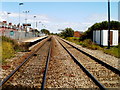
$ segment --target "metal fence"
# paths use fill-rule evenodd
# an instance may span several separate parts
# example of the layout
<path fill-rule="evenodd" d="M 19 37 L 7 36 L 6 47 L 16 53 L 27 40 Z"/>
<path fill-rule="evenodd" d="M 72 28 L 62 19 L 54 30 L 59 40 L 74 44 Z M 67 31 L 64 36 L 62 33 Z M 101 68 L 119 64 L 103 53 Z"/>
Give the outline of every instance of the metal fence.
<path fill-rule="evenodd" d="M 30 38 L 35 37 L 35 36 L 34 32 L 30 32 L 22 31 L 23 30 L 20 31 L 9 29 L 0 28 L 0 36 L 3 36 L 1 35 L 8 37 L 13 38 L 11 39 L 21 40 Z M 37 36 L 38 36 L 38 35 L 37 34 Z M 40 36 L 40 35 L 39 34 L 39 36 Z"/>

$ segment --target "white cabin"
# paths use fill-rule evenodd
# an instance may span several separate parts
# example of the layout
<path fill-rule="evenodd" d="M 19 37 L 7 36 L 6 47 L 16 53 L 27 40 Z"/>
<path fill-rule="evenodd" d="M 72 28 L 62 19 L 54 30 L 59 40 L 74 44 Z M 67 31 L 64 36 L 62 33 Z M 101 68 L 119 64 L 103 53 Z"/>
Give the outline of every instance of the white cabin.
<path fill-rule="evenodd" d="M 93 42 L 97 43 L 99 45 L 104 46 L 108 46 L 108 30 L 93 30 Z M 110 30 L 110 46 L 117 46 L 118 45 L 118 41 L 119 35 L 118 34 L 118 30 Z"/>

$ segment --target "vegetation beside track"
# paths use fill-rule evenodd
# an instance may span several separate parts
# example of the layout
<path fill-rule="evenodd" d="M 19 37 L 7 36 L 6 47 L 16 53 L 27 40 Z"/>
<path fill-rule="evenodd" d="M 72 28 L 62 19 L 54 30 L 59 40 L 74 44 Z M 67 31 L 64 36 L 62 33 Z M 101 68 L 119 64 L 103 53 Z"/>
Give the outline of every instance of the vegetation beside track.
<path fill-rule="evenodd" d="M 119 52 L 120 48 L 120 44 L 117 46 L 112 47 L 109 49 L 106 48 L 108 47 L 102 47 L 97 44 L 92 42 L 93 40 L 93 30 L 107 30 L 108 28 L 108 22 L 106 21 L 101 21 L 103 22 L 96 23 L 90 27 L 88 28 L 89 29 L 84 32 L 84 34 L 83 32 L 79 38 L 73 37 L 73 35 L 74 31 L 70 28 L 66 28 L 65 30 L 62 30 L 62 32 L 58 34 L 59 36 L 67 40 L 75 43 L 84 47 L 94 50 L 101 50 L 105 53 L 112 55 L 118 58 L 120 58 Z M 120 27 L 120 22 L 116 21 L 111 21 L 110 24 L 111 25 L 110 28 L 112 30 L 119 30 L 119 38 L 120 38 L 120 28 L 119 25 Z M 120 41 L 120 39 L 119 40 L 120 43 Z"/>
<path fill-rule="evenodd" d="M 15 53 L 22 51 L 25 51 L 25 47 L 27 47 L 27 45 L 18 43 L 17 41 L 7 37 L 3 36 L 1 36 L 0 39 L 2 42 L 0 46 L 2 54 L 2 61 L 0 62 L 4 63 L 8 61 L 5 60 L 15 56 Z M 24 46 L 24 47 L 23 48 L 23 46 Z"/>
<path fill-rule="evenodd" d="M 90 27 L 89 26 L 88 30 L 85 31 L 82 35 L 80 39 L 81 41 L 82 39 L 82 41 L 86 39 L 90 39 L 93 40 L 93 30 L 108 30 L 108 22 L 107 21 L 103 21 L 103 22 L 96 23 Z M 116 21 L 111 21 L 110 24 L 111 25 L 110 28 L 112 30 L 119 30 L 119 39 L 120 37 L 120 22 Z M 120 42 L 120 41 L 119 40 L 119 42 Z"/>
<path fill-rule="evenodd" d="M 4 60 L 10 58 L 14 56 L 15 51 L 11 43 L 4 41 L 2 43 L 2 59 L 3 61 L 1 62 L 5 63 L 6 61 Z"/>
<path fill-rule="evenodd" d="M 62 32 L 58 35 L 61 37 L 65 38 L 69 37 L 73 37 L 74 35 L 74 30 L 71 28 L 65 28 L 65 30 L 61 30 Z"/>
<path fill-rule="evenodd" d="M 106 49 L 102 50 L 104 51 L 104 53 L 112 55 L 118 58 L 120 58 L 119 49 L 120 51 L 120 43 L 118 46 L 112 47 L 110 49 Z M 106 48 L 106 47 L 105 46 L 105 48 Z"/>
<path fill-rule="evenodd" d="M 108 47 L 102 47 L 94 43 L 93 43 L 91 39 L 86 39 L 82 41 L 79 40 L 81 39 L 74 37 L 66 37 L 68 38 L 64 38 L 67 40 L 82 46 L 83 47 L 85 47 L 89 49 L 96 50 L 102 50 L 104 53 L 112 55 L 118 58 L 120 58 L 119 52 L 118 52 L 120 49 L 120 44 L 117 46 L 112 47 L 109 49 L 106 48 Z"/>

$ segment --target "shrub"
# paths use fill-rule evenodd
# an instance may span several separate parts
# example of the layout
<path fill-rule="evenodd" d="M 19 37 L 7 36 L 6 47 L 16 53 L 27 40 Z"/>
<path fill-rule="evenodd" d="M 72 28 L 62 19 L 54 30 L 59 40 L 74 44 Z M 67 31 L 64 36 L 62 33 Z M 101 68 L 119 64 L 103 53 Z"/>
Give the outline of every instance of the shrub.
<path fill-rule="evenodd" d="M 73 37 L 74 33 L 74 30 L 71 28 L 65 28 L 65 30 L 62 30 L 61 34 L 60 32 L 60 36 L 63 36 L 65 38 L 69 37 Z"/>
<path fill-rule="evenodd" d="M 14 40 L 5 36 L 1 36 L 0 38 L 2 38 L 2 41 L 10 42 L 10 43 L 14 44 Z"/>
<path fill-rule="evenodd" d="M 69 41 L 73 41 L 73 37 L 66 37 L 65 39 Z"/>
<path fill-rule="evenodd" d="M 80 43 L 78 43 L 84 47 L 86 47 L 90 49 L 97 50 L 101 50 L 102 48 L 98 45 L 94 43 L 93 43 L 91 39 L 85 39 L 84 41 L 80 41 Z"/>
<path fill-rule="evenodd" d="M 10 58 L 14 56 L 15 51 L 11 43 L 4 41 L 2 43 L 3 48 L 2 46 L 2 60 L 4 60 L 8 58 Z"/>
<path fill-rule="evenodd" d="M 5 36 L 4 36 L 0 37 L 1 38 L 2 38 L 3 43 L 4 41 L 12 44 L 13 49 L 16 51 L 27 51 L 28 49 L 29 44 L 27 43 L 17 42 L 16 40 L 9 38 Z"/>
<path fill-rule="evenodd" d="M 6 62 L 5 59 L 10 59 L 8 58 L 14 57 L 14 54 L 19 51 L 28 51 L 29 43 L 18 43 L 17 41 L 7 37 L 3 36 L 1 37 L 0 37 L 2 40 L 2 45 L 0 45 L 1 50 L 2 49 L 1 53 L 2 51 L 2 62 Z"/>

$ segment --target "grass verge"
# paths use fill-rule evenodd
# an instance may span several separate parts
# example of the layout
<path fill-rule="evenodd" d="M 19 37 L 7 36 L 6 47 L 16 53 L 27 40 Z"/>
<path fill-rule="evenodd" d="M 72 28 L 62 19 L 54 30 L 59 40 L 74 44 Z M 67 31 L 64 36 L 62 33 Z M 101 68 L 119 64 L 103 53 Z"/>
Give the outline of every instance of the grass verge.
<path fill-rule="evenodd" d="M 101 50 L 105 53 L 116 57 L 119 58 L 120 58 L 119 49 L 120 51 L 120 44 L 117 46 L 112 47 L 109 49 L 106 48 L 108 47 L 101 47 L 98 45 L 94 43 L 89 39 L 85 39 L 84 41 L 80 41 L 79 38 L 73 37 L 66 37 L 68 38 L 64 38 L 67 40 L 82 46 L 83 47 L 85 47 L 89 49 L 96 50 Z"/>
<path fill-rule="evenodd" d="M 120 48 L 117 46 L 115 47 L 111 47 L 110 49 L 106 49 L 106 47 L 103 49 L 104 53 L 109 54 L 118 58 L 120 58 L 119 52 Z"/>
<path fill-rule="evenodd" d="M 2 58 L 0 62 L 4 63 L 3 64 L 7 62 L 6 58 L 7 59 L 10 59 L 8 58 L 14 57 L 16 52 L 25 51 L 27 51 L 28 45 L 29 44 L 23 43 L 18 43 L 17 41 L 7 37 L 3 36 L 0 37 L 1 42 L 0 49 L 1 47 L 2 57 Z M 27 48 L 26 49 L 26 47 L 27 47 Z"/>
<path fill-rule="evenodd" d="M 6 42 L 7 41 L 2 41 L 2 58 L 3 62 L 7 62 L 4 60 L 12 57 L 13 57 L 15 53 L 15 51 L 13 47 L 12 43 Z"/>

